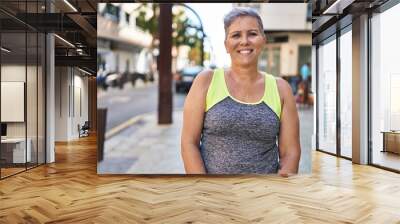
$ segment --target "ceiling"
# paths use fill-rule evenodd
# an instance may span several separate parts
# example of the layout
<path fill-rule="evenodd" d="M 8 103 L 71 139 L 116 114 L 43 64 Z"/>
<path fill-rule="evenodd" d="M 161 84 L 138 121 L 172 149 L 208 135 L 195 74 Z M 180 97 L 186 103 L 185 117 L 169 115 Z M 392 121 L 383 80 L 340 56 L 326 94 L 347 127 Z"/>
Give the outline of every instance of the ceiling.
<path fill-rule="evenodd" d="M 36 54 L 35 52 L 43 46 L 35 44 L 38 41 L 32 39 L 34 35 L 28 33 L 42 33 L 47 32 L 57 34 L 55 41 L 56 66 L 70 65 L 80 67 L 95 74 L 96 70 L 97 26 L 97 14 L 96 9 L 98 1 L 90 0 L 0 0 L 0 25 L 2 33 L 2 45 L 11 50 L 7 55 L 10 60 L 21 60 L 22 56 L 26 55 L 31 56 Z M 24 42 L 28 40 L 28 45 Z"/>
<path fill-rule="evenodd" d="M 312 0 L 313 13 L 312 22 L 312 27 L 313 43 L 317 43 L 320 40 L 333 34 L 338 28 L 340 29 L 347 25 L 351 23 L 353 17 L 357 17 L 361 14 L 371 11 L 371 12 L 385 3 L 389 0 Z"/>

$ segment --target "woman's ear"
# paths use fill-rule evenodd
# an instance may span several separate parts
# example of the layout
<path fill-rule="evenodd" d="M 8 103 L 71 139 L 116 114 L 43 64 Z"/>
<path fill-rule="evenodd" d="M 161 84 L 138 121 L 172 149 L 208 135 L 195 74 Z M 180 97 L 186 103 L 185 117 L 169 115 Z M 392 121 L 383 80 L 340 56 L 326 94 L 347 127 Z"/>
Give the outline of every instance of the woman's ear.
<path fill-rule="evenodd" d="M 226 54 L 227 52 L 229 55 L 229 51 L 227 47 L 226 40 L 225 38 L 224 43 L 224 45 L 226 50 Z"/>

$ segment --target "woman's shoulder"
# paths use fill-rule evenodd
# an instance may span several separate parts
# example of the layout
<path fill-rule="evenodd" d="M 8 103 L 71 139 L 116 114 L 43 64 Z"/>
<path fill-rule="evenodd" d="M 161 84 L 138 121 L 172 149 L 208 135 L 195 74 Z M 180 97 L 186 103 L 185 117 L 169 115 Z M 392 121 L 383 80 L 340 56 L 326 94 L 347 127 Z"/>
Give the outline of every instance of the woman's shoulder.
<path fill-rule="evenodd" d="M 291 87 L 288 82 L 284 79 L 280 77 L 275 77 L 279 94 L 282 102 L 283 99 L 283 101 L 289 96 L 292 94 L 292 90 Z"/>
<path fill-rule="evenodd" d="M 266 75 L 269 79 L 270 80 L 275 80 L 277 85 L 278 91 L 281 93 L 289 91 L 291 92 L 291 88 L 288 82 L 282 78 L 280 77 L 274 76 L 274 75 L 263 72 L 260 72 Z"/>
<path fill-rule="evenodd" d="M 195 85 L 197 90 L 197 88 L 204 90 L 207 90 L 211 82 L 213 75 L 214 71 L 210 69 L 205 69 L 199 73 L 196 77 L 193 83 L 194 87 Z"/>
<path fill-rule="evenodd" d="M 205 69 L 201 71 L 196 77 L 198 79 L 202 81 L 202 82 L 211 81 L 214 71 L 215 70 L 209 69 Z"/>
<path fill-rule="evenodd" d="M 290 86 L 288 82 L 284 79 L 280 77 L 276 77 L 275 75 L 275 78 L 278 88 L 285 90 L 289 90 L 287 89 L 291 87 Z"/>

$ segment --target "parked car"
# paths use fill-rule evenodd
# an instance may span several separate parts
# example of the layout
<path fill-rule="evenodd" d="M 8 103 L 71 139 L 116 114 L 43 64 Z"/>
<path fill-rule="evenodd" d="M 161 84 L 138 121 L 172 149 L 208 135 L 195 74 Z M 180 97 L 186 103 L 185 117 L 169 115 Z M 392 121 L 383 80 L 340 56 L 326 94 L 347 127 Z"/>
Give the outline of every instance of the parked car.
<path fill-rule="evenodd" d="M 118 87 L 122 88 L 124 82 L 123 81 L 123 75 L 121 73 L 117 72 L 109 72 L 108 74 L 107 72 L 105 79 L 104 84 L 106 87 L 106 88 L 111 86 L 112 87 Z"/>
<path fill-rule="evenodd" d="M 133 86 L 134 86 L 137 80 L 140 79 L 144 82 L 146 83 L 150 81 L 151 82 L 155 81 L 154 80 L 154 77 L 152 73 L 148 73 L 146 74 L 138 72 L 132 72 L 134 73 L 129 73 L 129 78 Z"/>
<path fill-rule="evenodd" d="M 183 69 L 175 75 L 175 88 L 176 92 L 189 91 L 194 79 L 204 68 L 201 66 L 191 66 Z"/>

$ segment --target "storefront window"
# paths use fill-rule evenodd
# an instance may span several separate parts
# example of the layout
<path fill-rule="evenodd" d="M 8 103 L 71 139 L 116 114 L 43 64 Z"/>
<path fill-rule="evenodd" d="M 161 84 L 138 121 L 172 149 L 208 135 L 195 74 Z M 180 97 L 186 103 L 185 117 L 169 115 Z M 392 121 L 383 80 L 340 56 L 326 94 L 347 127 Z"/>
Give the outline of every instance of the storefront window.
<path fill-rule="evenodd" d="M 371 20 L 372 42 L 371 57 L 372 61 L 371 65 L 372 69 L 371 86 L 372 95 L 371 104 L 371 113 L 372 161 L 373 164 L 397 170 L 400 170 L 400 102 L 399 98 L 400 94 L 400 66 L 398 54 L 400 51 L 400 45 L 398 41 L 400 38 L 400 32 L 396 28 L 400 19 L 400 5 L 396 5 L 388 10 L 373 16 Z"/>
<path fill-rule="evenodd" d="M 335 36 L 332 36 L 327 42 L 320 45 L 318 49 L 318 88 L 318 149 L 332 153 L 336 153 L 336 83 L 336 43 Z"/>
<path fill-rule="evenodd" d="M 351 27 L 348 27 L 348 29 L 344 30 L 340 38 L 340 122 L 341 120 L 340 126 L 341 128 L 340 135 L 340 151 L 342 156 L 350 158 L 352 157 L 352 38 Z"/>

